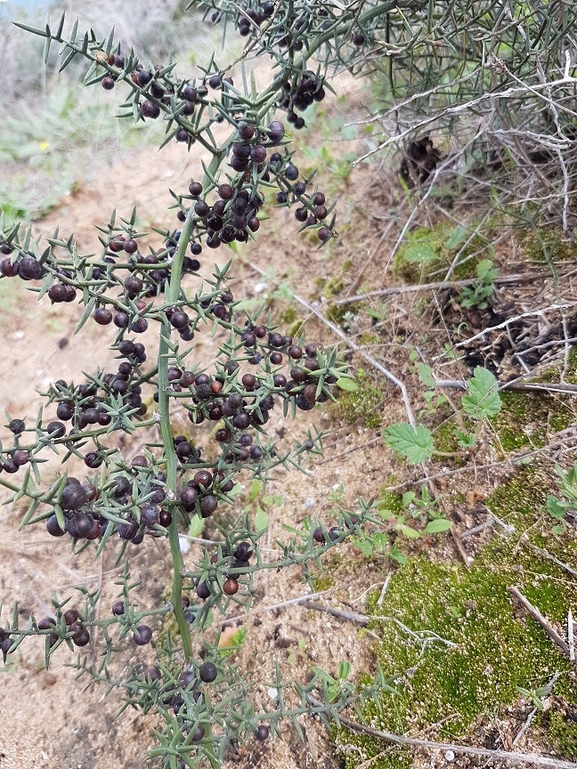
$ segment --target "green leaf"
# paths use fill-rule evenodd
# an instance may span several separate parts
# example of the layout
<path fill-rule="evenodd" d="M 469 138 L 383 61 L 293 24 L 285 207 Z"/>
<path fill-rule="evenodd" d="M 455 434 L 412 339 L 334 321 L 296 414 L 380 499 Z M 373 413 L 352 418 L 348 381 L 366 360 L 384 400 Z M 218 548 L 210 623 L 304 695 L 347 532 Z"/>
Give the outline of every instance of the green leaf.
<path fill-rule="evenodd" d="M 203 518 L 199 515 L 194 515 L 191 519 L 190 525 L 187 533 L 189 537 L 200 537 L 204 528 L 205 523 Z"/>
<path fill-rule="evenodd" d="M 255 514 L 254 519 L 254 524 L 257 531 L 260 532 L 268 527 L 269 517 L 266 511 L 259 505 Z"/>
<path fill-rule="evenodd" d="M 337 380 L 336 385 L 341 389 L 348 392 L 354 392 L 358 390 L 358 385 L 352 378 L 342 376 Z"/>
<path fill-rule="evenodd" d="M 452 525 L 452 521 L 442 518 L 438 518 L 440 519 L 435 519 L 429 522 L 425 528 L 425 532 L 429 534 L 435 534 L 444 532 L 450 529 Z"/>
<path fill-rule="evenodd" d="M 421 537 L 421 532 L 409 526 L 405 525 L 400 525 L 399 530 L 402 534 L 408 538 L 415 539 Z"/>
<path fill-rule="evenodd" d="M 395 451 L 403 456 L 411 463 L 415 464 L 423 462 L 432 455 L 434 448 L 431 432 L 423 425 L 418 425 L 414 427 L 408 423 L 392 424 L 382 432 L 387 444 Z"/>
<path fill-rule="evenodd" d="M 422 363 L 418 363 L 417 366 L 418 372 L 423 384 L 428 387 L 436 387 L 436 382 L 434 377 L 432 368 Z"/>
<path fill-rule="evenodd" d="M 462 402 L 463 409 L 467 415 L 475 419 L 480 419 L 493 417 L 498 414 L 502 406 L 502 402 L 497 390 L 497 381 L 494 375 L 486 369 L 481 367 L 476 367 L 474 371 L 474 376 L 467 384 L 469 394 L 463 397 Z"/>
<path fill-rule="evenodd" d="M 256 500 L 260 494 L 261 489 L 261 485 L 257 478 L 251 481 L 249 492 L 249 498 L 251 502 Z"/>
<path fill-rule="evenodd" d="M 467 235 L 467 231 L 463 226 L 458 226 L 452 230 L 449 236 L 445 242 L 445 248 L 452 250 L 458 248 L 461 244 L 465 242 Z"/>
<path fill-rule="evenodd" d="M 565 510 L 556 497 L 548 494 L 546 506 L 549 513 L 552 517 L 558 520 L 565 518 Z"/>

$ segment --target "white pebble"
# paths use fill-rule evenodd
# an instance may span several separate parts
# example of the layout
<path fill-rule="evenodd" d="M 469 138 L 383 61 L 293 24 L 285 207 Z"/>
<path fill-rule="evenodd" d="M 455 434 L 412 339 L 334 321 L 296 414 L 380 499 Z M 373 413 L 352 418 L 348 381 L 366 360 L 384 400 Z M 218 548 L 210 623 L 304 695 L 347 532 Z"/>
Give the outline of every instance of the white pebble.
<path fill-rule="evenodd" d="M 310 497 L 306 499 L 305 504 L 305 508 L 308 509 L 313 508 L 316 504 L 317 502 L 315 498 L 311 497 Z"/>
<path fill-rule="evenodd" d="M 455 757 L 455 753 L 451 750 L 447 750 L 445 753 L 445 759 L 449 762 L 450 762 L 454 761 Z"/>
<path fill-rule="evenodd" d="M 277 699 L 278 695 L 278 691 L 276 688 L 272 687 L 268 689 L 267 693 L 270 699 L 273 700 Z"/>
<path fill-rule="evenodd" d="M 189 552 L 191 546 L 189 541 L 187 537 L 179 536 L 179 540 L 181 552 L 185 554 Z"/>
<path fill-rule="evenodd" d="M 266 290 L 267 286 L 267 284 L 263 282 L 262 282 L 255 284 L 253 288 L 254 293 L 261 293 Z"/>

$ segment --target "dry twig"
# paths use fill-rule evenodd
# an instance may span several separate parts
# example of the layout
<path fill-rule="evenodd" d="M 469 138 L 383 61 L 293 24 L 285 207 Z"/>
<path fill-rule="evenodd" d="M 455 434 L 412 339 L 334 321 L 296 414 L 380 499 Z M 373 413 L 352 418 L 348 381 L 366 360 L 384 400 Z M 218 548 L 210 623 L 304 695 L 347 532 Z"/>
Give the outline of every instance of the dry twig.
<path fill-rule="evenodd" d="M 547 767 L 554 769 L 577 769 L 577 763 L 531 754 L 526 754 L 500 750 L 492 750 L 454 744 L 438 742 L 407 737 L 379 730 L 359 723 L 339 714 L 339 721 L 350 730 L 366 734 L 376 738 L 401 745 L 432 750 L 449 751 L 460 754 L 481 756 L 490 760 L 502 760 Z M 315 707 L 320 707 L 321 703 L 311 695 L 307 695 L 309 702 Z"/>
<path fill-rule="evenodd" d="M 523 606 L 545 631 L 550 638 L 565 655 L 569 657 L 569 647 L 566 641 L 561 637 L 544 616 L 540 613 L 538 609 L 531 604 L 526 597 L 522 595 L 520 591 L 514 587 L 510 587 L 509 590 L 520 602 Z"/>

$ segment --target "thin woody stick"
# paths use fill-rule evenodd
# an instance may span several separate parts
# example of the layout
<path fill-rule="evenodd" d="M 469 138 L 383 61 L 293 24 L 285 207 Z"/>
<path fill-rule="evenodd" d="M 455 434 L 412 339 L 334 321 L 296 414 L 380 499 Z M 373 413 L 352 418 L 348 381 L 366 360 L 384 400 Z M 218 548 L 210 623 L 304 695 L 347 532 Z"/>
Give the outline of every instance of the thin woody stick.
<path fill-rule="evenodd" d="M 481 756 L 490 760 L 502 760 L 547 767 L 554 769 L 577 769 L 577 764 L 569 761 L 560 760 L 534 754 L 527 754 L 498 750 L 492 750 L 412 738 L 394 734 L 363 725 L 339 714 L 339 722 L 353 731 L 364 733 L 379 739 L 402 745 L 433 750 L 450 751 L 456 753 Z M 320 707 L 322 703 L 309 694 L 306 699 L 315 707 Z"/>
<path fill-rule="evenodd" d="M 377 290 L 370 291 L 363 294 L 345 297 L 335 301 L 334 304 L 340 306 L 360 301 L 374 297 L 383 297 L 408 293 L 412 293 L 445 288 L 454 288 L 468 286 L 478 282 L 479 278 L 472 278 L 454 281 L 441 281 L 424 284 L 417 284 L 403 285 Z M 550 274 L 540 273 L 532 273 L 507 275 L 495 278 L 493 282 L 499 285 L 505 285 L 542 280 L 547 277 L 551 277 Z"/>
<path fill-rule="evenodd" d="M 545 631 L 551 639 L 566 656 L 570 655 L 569 647 L 567 643 L 557 632 L 540 612 L 530 603 L 526 597 L 522 595 L 518 589 L 510 586 L 509 590 L 520 602 L 523 606 Z"/>

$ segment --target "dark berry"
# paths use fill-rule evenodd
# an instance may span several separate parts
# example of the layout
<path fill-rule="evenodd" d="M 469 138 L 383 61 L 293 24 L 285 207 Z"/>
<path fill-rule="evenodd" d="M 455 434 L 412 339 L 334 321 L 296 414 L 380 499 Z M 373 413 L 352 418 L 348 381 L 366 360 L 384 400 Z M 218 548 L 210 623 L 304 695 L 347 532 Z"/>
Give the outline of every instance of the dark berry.
<path fill-rule="evenodd" d="M 322 529 L 320 527 L 315 529 L 313 533 L 313 540 L 319 543 L 324 544 L 326 540 Z"/>
<path fill-rule="evenodd" d="M 147 118 L 156 119 L 160 114 L 160 108 L 152 102 L 146 99 L 142 104 L 140 108 L 140 113 L 142 117 Z"/>
<path fill-rule="evenodd" d="M 147 70 L 143 70 L 138 72 L 136 76 L 137 81 L 138 85 L 142 87 L 146 86 L 153 78 L 153 74 Z"/>
<path fill-rule="evenodd" d="M 172 521 L 172 516 L 170 512 L 161 509 L 159 517 L 159 522 L 161 526 L 167 528 L 171 525 Z"/>
<path fill-rule="evenodd" d="M 93 316 L 94 320 L 100 325 L 107 325 L 111 323 L 113 318 L 111 311 L 106 308 L 98 308 L 94 311 Z"/>
<path fill-rule="evenodd" d="M 136 253 L 138 249 L 138 245 L 136 241 L 130 238 L 125 240 L 123 244 L 123 248 L 126 253 L 132 254 Z"/>
<path fill-rule="evenodd" d="M 211 683 L 217 678 L 218 672 L 217 668 L 215 664 L 211 662 L 205 662 L 200 665 L 199 672 L 200 677 L 203 682 L 207 683 Z"/>
<path fill-rule="evenodd" d="M 106 90 L 112 90 L 115 86 L 115 82 L 113 78 L 109 76 L 105 76 L 102 80 L 101 83 L 102 87 Z"/>
<path fill-rule="evenodd" d="M 203 518 L 209 517 L 218 507 L 218 502 L 217 498 L 213 495 L 207 495 L 202 497 L 199 504 L 201 514 Z"/>
<path fill-rule="evenodd" d="M 63 508 L 69 510 L 77 510 L 83 506 L 87 501 L 87 496 L 85 492 L 79 484 L 69 484 L 62 490 L 60 498 L 60 503 Z"/>
<path fill-rule="evenodd" d="M 243 541 L 238 544 L 235 550 L 234 554 L 237 559 L 245 561 L 248 561 L 251 557 L 253 553 L 252 547 L 250 543 Z"/>
<path fill-rule="evenodd" d="M 197 98 L 197 91 L 194 87 L 190 86 L 186 86 L 182 91 L 182 98 L 190 102 L 194 103 Z"/>
<path fill-rule="evenodd" d="M 241 123 L 238 127 L 238 135 L 242 141 L 249 141 L 255 136 L 256 130 L 255 125 L 248 123 Z"/>
<path fill-rule="evenodd" d="M 278 121 L 274 121 L 269 124 L 268 129 L 268 136 L 270 141 L 276 144 L 282 141 L 285 132 L 284 127 L 282 123 Z"/>
<path fill-rule="evenodd" d="M 139 625 L 133 635 L 133 640 L 135 644 L 143 646 L 147 644 L 151 641 L 152 637 L 152 631 L 150 627 L 146 625 Z"/>
<path fill-rule="evenodd" d="M 255 738 L 259 741 L 263 742 L 267 740 L 269 736 L 270 732 L 269 727 L 265 725 L 259 725 L 254 733 Z"/>
<path fill-rule="evenodd" d="M 25 421 L 18 419 L 14 419 L 8 424 L 9 429 L 14 435 L 18 435 L 22 433 L 25 429 Z"/>
<path fill-rule="evenodd" d="M 72 637 L 72 641 L 75 646 L 81 647 L 86 646 L 90 641 L 90 636 L 89 632 L 87 628 L 82 628 L 79 632 L 75 633 Z"/>
<path fill-rule="evenodd" d="M 189 322 L 189 318 L 187 314 L 181 311 L 177 311 L 172 314 L 170 319 L 170 323 L 174 328 L 181 329 L 185 328 Z"/>
<path fill-rule="evenodd" d="M 113 319 L 114 325 L 120 328 L 127 328 L 129 324 L 130 320 L 128 314 L 122 311 L 117 311 L 114 315 Z"/>
<path fill-rule="evenodd" d="M 196 728 L 192 735 L 191 740 L 194 742 L 198 742 L 200 741 L 204 738 L 205 734 L 205 727 L 201 724 L 199 724 Z"/>
<path fill-rule="evenodd" d="M 18 264 L 18 275 L 24 280 L 35 280 L 41 277 L 43 272 L 42 266 L 38 260 L 32 256 L 27 255 L 22 258 Z"/>
<path fill-rule="evenodd" d="M 231 577 L 224 582 L 223 586 L 223 590 L 225 594 L 229 595 L 233 595 L 237 593 L 239 588 L 239 585 L 237 580 Z"/>
<path fill-rule="evenodd" d="M 68 609 L 64 614 L 64 619 L 67 626 L 69 627 L 75 622 L 80 619 L 80 613 L 75 609 Z"/>
<path fill-rule="evenodd" d="M 48 533 L 52 536 L 58 537 L 62 536 L 66 533 L 64 529 L 62 529 L 58 523 L 57 517 L 53 513 L 46 521 L 46 528 Z"/>

